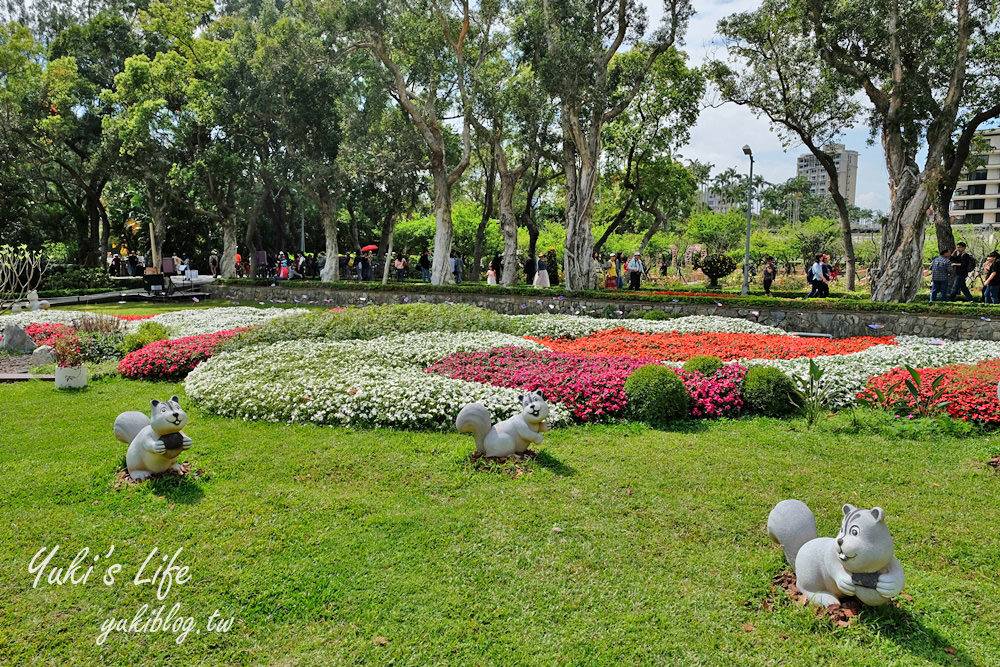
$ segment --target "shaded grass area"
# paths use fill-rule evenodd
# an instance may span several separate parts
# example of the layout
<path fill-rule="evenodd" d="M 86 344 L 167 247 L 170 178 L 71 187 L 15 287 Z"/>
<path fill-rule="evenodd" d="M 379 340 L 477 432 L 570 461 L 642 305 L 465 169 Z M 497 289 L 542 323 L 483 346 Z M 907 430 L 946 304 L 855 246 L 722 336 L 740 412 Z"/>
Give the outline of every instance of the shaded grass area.
<path fill-rule="evenodd" d="M 983 463 L 1000 451 L 998 436 L 918 441 L 895 438 L 874 422 L 853 427 L 845 414 L 808 433 L 802 421 L 755 420 L 689 423 L 670 433 L 628 424 L 553 431 L 519 476 L 470 465 L 471 438 L 454 434 L 365 431 L 232 421 L 189 410 L 193 475 L 115 490 L 114 477 L 126 449 L 110 434 L 114 416 L 180 392 L 181 385 L 106 380 L 79 392 L 59 392 L 48 384 L 1 385 L 0 540 L 8 557 L 0 560 L 0 663 L 201 664 L 430 664 L 911 665 L 995 665 L 1000 663 L 1000 535 L 996 529 L 1000 476 Z M 781 595 L 772 612 L 761 605 L 784 561 L 765 535 L 766 516 L 775 501 L 796 496 L 815 510 L 822 535 L 836 533 L 842 503 L 884 506 L 908 580 L 901 608 L 867 610 L 851 628 L 837 629 Z M 27 564 L 38 548 L 59 544 L 62 567 L 84 546 L 125 566 L 116 585 L 105 587 L 103 558 L 86 585 L 33 586 Z M 142 603 L 174 605 L 203 629 L 178 646 L 173 634 L 111 635 L 103 646 L 94 645 L 102 622 L 110 616 L 132 618 Z M 183 546 L 177 563 L 190 566 L 191 582 L 175 584 L 162 604 L 151 586 L 131 584 L 132 578 L 152 548 L 171 553 Z M 227 634 L 206 633 L 203 626 L 214 610 L 236 621 Z"/>

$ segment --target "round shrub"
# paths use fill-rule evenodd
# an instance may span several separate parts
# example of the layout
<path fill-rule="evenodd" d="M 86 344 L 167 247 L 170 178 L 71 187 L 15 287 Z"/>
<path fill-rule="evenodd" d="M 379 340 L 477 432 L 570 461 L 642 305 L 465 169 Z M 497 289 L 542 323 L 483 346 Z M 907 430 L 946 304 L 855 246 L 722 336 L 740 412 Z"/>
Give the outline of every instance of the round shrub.
<path fill-rule="evenodd" d="M 708 378 L 724 366 L 724 362 L 717 356 L 703 355 L 698 355 L 688 359 L 682 366 L 683 370 L 691 372 L 697 372 Z"/>
<path fill-rule="evenodd" d="M 701 261 L 699 267 L 702 271 L 710 280 L 710 287 L 718 287 L 718 280 L 730 274 L 736 269 L 737 265 L 735 261 L 729 256 L 721 254 L 711 254 Z"/>
<path fill-rule="evenodd" d="M 645 312 L 642 316 L 642 318 L 648 320 L 663 320 L 674 319 L 677 315 L 660 310 L 652 310 Z"/>
<path fill-rule="evenodd" d="M 750 413 L 768 416 L 783 416 L 793 412 L 797 409 L 791 402 L 791 397 L 796 391 L 794 383 L 787 375 L 777 368 L 762 366 L 758 366 L 749 368 L 742 382 L 742 395 L 745 410 Z"/>
<path fill-rule="evenodd" d="M 123 352 L 127 354 L 139 349 L 150 343 L 160 340 L 165 340 L 170 337 L 167 328 L 159 322 L 142 322 L 135 333 L 126 335 L 123 344 Z"/>
<path fill-rule="evenodd" d="M 681 378 L 670 368 L 659 364 L 648 364 L 637 369 L 626 380 L 624 385 L 628 414 L 633 418 L 656 425 L 688 416 L 690 397 Z"/>

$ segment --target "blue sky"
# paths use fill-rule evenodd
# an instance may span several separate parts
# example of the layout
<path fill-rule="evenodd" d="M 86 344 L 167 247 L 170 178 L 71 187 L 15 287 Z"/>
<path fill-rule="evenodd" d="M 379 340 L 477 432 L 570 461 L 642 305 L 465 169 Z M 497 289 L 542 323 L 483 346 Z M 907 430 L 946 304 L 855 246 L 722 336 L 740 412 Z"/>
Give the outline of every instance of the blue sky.
<path fill-rule="evenodd" d="M 745 107 L 727 104 L 719 107 L 703 109 L 697 124 L 692 130 L 690 143 L 680 151 L 685 158 L 713 163 L 715 173 L 733 167 L 745 172 L 749 162 L 742 152 L 742 146 L 748 143 L 752 148 L 755 160 L 755 171 L 771 182 L 782 182 L 795 175 L 796 157 L 806 150 L 798 143 L 784 149 L 778 134 L 772 132 L 767 121 L 757 118 Z M 722 58 L 725 51 L 718 46 L 716 24 L 722 18 L 732 13 L 751 10 L 760 4 L 758 0 L 693 0 L 696 13 L 691 22 L 683 48 L 693 63 L 699 64 L 711 58 Z M 889 206 L 888 180 L 880 143 L 868 146 L 868 129 L 862 125 L 846 133 L 840 142 L 859 153 L 858 183 L 855 202 L 860 207 L 886 211 Z M 658 23 L 662 14 L 662 0 L 642 0 L 648 7 L 651 28 Z"/>

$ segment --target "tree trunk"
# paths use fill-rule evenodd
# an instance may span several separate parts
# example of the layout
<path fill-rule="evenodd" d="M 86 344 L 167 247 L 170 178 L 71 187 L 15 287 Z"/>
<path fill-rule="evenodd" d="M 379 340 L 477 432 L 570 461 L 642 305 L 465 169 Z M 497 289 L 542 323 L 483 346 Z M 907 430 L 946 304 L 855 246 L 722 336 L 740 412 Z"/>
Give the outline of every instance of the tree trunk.
<path fill-rule="evenodd" d="M 433 169 L 434 185 L 434 206 L 436 226 L 431 274 L 431 283 L 435 285 L 442 285 L 455 283 L 451 268 L 450 258 L 454 232 L 453 227 L 451 205 L 451 194 L 446 167 L 441 163 Z"/>
<path fill-rule="evenodd" d="M 658 213 L 654 213 L 654 221 L 650 226 L 650 227 L 644 235 L 638 250 L 643 255 L 647 246 L 655 234 L 663 225 L 666 221 L 666 217 Z"/>
<path fill-rule="evenodd" d="M 934 207 L 934 223 L 938 248 L 955 248 L 955 240 L 951 223 L 950 210 L 949 210 L 953 189 L 946 189 L 951 191 L 945 192 L 946 188 L 941 187 Z"/>
<path fill-rule="evenodd" d="M 100 255 L 100 232 L 101 218 L 100 211 L 101 203 L 99 197 L 88 193 L 86 197 L 86 207 L 88 218 L 88 233 L 87 238 L 86 253 L 84 257 L 85 266 L 100 267 L 102 259 Z"/>
<path fill-rule="evenodd" d="M 234 219 L 231 217 L 222 221 L 221 225 L 223 233 L 223 248 L 222 255 L 220 259 L 220 273 L 222 277 L 227 278 L 235 277 L 236 273 L 235 266 L 235 257 L 237 253 L 238 242 L 237 235 L 237 225 Z"/>
<path fill-rule="evenodd" d="M 337 218 L 337 208 L 331 200 L 333 198 L 319 193 L 316 199 L 319 215 L 324 228 L 326 261 L 320 276 L 321 281 L 332 282 L 340 279 L 339 270 L 339 258 Z"/>
<path fill-rule="evenodd" d="M 493 217 L 495 184 L 496 180 L 497 165 L 495 157 L 491 161 L 487 171 L 485 189 L 485 199 L 481 221 L 478 226 L 475 240 L 472 266 L 470 270 L 470 280 L 477 283 L 480 279 L 480 273 L 482 258 L 482 251 L 486 229 L 489 221 Z"/>
<path fill-rule="evenodd" d="M 912 172 L 906 172 L 895 190 L 888 218 L 882 229 L 882 240 L 876 262 L 871 271 L 872 301 L 889 302 L 905 302 L 913 299 L 922 286 L 923 276 L 923 248 L 927 213 L 930 197 L 925 186 L 925 178 Z"/>
<path fill-rule="evenodd" d="M 501 284 L 506 287 L 514 286 L 518 281 L 519 271 L 517 257 L 518 244 L 517 225 L 513 209 L 514 205 L 513 201 L 515 186 L 513 175 L 509 174 L 505 177 L 501 177 L 499 196 L 499 222 L 503 238 L 504 247 L 503 254 Z M 535 236 L 537 240 L 537 227 Z"/>
<path fill-rule="evenodd" d="M 594 245 L 594 252 L 600 253 L 605 243 L 624 220 L 634 200 L 634 194 L 630 194 L 625 204 L 608 226 L 602 235 Z"/>
<path fill-rule="evenodd" d="M 594 245 L 592 232 L 593 196 L 598 174 L 594 163 L 576 168 L 575 161 L 566 163 L 566 193 L 567 199 L 565 247 L 564 254 L 564 282 L 566 290 L 582 290 L 594 288 L 595 276 L 592 265 L 592 256 Z"/>
<path fill-rule="evenodd" d="M 151 244 L 152 264 L 159 272 L 167 238 L 167 228 L 165 210 L 166 208 L 164 204 L 156 202 L 152 197 L 147 187 L 147 205 L 153 224 L 153 229 L 155 237 L 155 245 Z"/>
<path fill-rule="evenodd" d="M 849 292 L 854 291 L 856 279 L 856 262 L 848 210 L 846 201 L 843 197 L 838 188 L 832 188 L 832 195 L 838 210 L 838 215 L 840 223 L 845 256 L 845 270 L 846 288 Z"/>
<path fill-rule="evenodd" d="M 348 212 L 351 225 L 350 228 L 351 240 L 353 244 L 355 252 L 360 252 L 361 245 L 360 241 L 359 232 L 356 215 L 353 206 L 348 206 Z"/>

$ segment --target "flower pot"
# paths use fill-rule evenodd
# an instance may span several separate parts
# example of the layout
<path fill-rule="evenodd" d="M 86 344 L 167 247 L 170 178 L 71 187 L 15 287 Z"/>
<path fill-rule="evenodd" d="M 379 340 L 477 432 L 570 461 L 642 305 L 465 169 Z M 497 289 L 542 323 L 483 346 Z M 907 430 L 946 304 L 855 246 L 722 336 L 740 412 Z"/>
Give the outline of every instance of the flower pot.
<path fill-rule="evenodd" d="M 56 370 L 55 379 L 57 389 L 82 388 L 87 386 L 87 378 L 85 365 L 70 367 L 58 366 Z"/>

